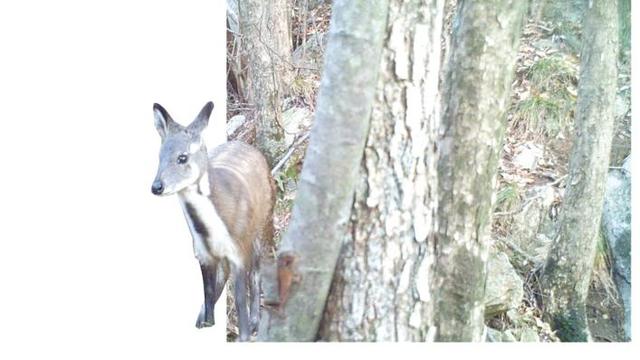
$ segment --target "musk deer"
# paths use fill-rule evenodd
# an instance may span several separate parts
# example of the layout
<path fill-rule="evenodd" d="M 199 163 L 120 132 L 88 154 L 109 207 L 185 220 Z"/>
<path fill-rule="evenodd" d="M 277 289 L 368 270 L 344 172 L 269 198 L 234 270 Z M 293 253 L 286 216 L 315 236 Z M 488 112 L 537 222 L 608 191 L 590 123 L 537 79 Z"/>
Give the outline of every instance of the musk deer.
<path fill-rule="evenodd" d="M 192 236 L 195 255 L 200 264 L 204 286 L 204 302 L 196 323 L 198 328 L 214 325 L 214 307 L 225 285 L 228 274 L 233 274 L 235 281 L 234 295 L 241 341 L 248 340 L 251 332 L 256 329 L 259 320 L 260 286 L 259 275 L 260 241 L 271 241 L 272 232 L 272 211 L 274 200 L 274 185 L 266 159 L 257 149 L 245 143 L 234 141 L 221 144 L 208 153 L 202 134 L 208 123 L 214 104 L 209 101 L 191 124 L 185 127 L 175 122 L 164 108 L 158 104 L 153 105 L 155 125 L 162 139 L 158 171 L 152 186 L 152 194 L 165 195 L 177 194 Z M 248 311 L 247 297 L 250 304 L 250 320 Z"/>

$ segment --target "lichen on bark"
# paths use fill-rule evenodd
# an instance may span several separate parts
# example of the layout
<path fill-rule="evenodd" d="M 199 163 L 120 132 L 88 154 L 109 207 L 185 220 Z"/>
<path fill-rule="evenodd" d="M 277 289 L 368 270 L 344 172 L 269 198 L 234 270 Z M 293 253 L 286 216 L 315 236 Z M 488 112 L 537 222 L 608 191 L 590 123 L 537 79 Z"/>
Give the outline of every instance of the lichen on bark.
<path fill-rule="evenodd" d="M 336 270 L 321 329 L 321 339 L 332 341 L 424 341 L 428 332 L 427 325 L 430 318 L 429 295 L 424 286 L 429 281 L 425 271 L 433 261 L 425 240 L 433 232 L 435 213 L 436 167 L 434 146 L 439 119 L 438 80 L 440 65 L 440 39 L 444 0 L 415 0 L 407 1 L 391 0 L 379 78 L 367 141 L 350 217 L 349 230 L 344 239 L 343 250 Z"/>
<path fill-rule="evenodd" d="M 240 41 L 242 50 L 242 55 L 246 60 L 247 84 L 246 94 L 249 102 L 255 106 L 256 134 L 256 145 L 265 155 L 271 165 L 275 165 L 275 160 L 284 152 L 282 118 L 282 104 L 287 86 L 291 79 L 291 53 L 292 49 L 288 10 L 289 5 L 287 0 L 274 0 L 267 2 L 260 0 L 239 0 L 238 5 L 240 29 L 242 33 Z"/>
<path fill-rule="evenodd" d="M 606 176 L 608 169 L 613 131 L 617 73 L 616 63 L 618 46 L 617 26 L 618 20 L 616 8 L 609 1 L 591 0 L 587 6 L 583 29 L 583 46 L 581 56 L 581 68 L 575 124 L 575 138 L 570 157 L 569 172 L 557 235 L 542 273 L 541 282 L 545 315 L 551 322 L 560 339 L 564 341 L 590 341 L 585 304 L 592 273 L 602 209 Z"/>
<path fill-rule="evenodd" d="M 444 90 L 441 136 L 439 140 L 438 181 L 438 229 L 431 241 L 436 260 L 432 269 L 433 323 L 436 341 L 481 341 L 484 327 L 483 305 L 488 253 L 490 216 L 497 173 L 498 160 L 504 134 L 505 120 L 519 39 L 526 2 L 515 0 L 488 0 L 484 1 L 461 1 L 458 6 L 443 84 Z"/>
<path fill-rule="evenodd" d="M 281 316 L 265 312 L 260 324 L 258 339 L 269 341 L 312 341 L 317 339 L 318 331 L 349 217 L 354 187 L 358 177 L 358 166 L 361 162 L 374 96 L 388 7 L 387 1 L 336 0 L 333 4 L 329 36 L 315 119 L 292 213 L 292 220 L 280 246 L 279 252 L 294 252 L 298 257 L 296 270 L 302 279 L 290 294 Z"/>

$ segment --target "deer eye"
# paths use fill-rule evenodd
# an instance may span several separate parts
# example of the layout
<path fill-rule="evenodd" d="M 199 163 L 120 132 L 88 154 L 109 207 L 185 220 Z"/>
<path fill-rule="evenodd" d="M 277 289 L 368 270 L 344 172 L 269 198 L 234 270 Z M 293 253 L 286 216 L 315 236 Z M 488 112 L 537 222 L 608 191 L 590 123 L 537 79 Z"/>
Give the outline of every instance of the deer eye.
<path fill-rule="evenodd" d="M 177 159 L 177 163 L 180 164 L 185 164 L 188 160 L 188 155 L 186 154 L 180 154 Z"/>

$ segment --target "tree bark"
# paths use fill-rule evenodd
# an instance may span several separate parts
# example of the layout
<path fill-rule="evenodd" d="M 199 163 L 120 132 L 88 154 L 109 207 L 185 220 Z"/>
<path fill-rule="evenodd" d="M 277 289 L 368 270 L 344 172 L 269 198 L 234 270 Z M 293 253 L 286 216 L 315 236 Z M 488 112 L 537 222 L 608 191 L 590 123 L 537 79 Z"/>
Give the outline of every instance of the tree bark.
<path fill-rule="evenodd" d="M 499 154 L 503 141 L 506 115 L 521 29 L 527 2 L 518 0 L 487 0 L 483 1 L 460 1 L 455 23 L 450 55 L 444 81 L 444 108 L 439 146 L 440 156 L 438 163 L 438 230 L 431 243 L 436 258 L 430 273 L 434 315 L 432 332 L 436 341 L 482 341 L 484 325 L 484 293 L 493 197 L 496 182 Z"/>
<path fill-rule="evenodd" d="M 562 341 L 590 341 L 585 304 L 592 271 L 602 210 L 604 190 L 609 161 L 613 129 L 617 74 L 616 60 L 618 37 L 617 28 L 618 20 L 616 6 L 609 1 L 591 0 L 587 6 L 583 34 L 583 44 L 581 56 L 581 69 L 575 125 L 576 136 L 570 157 L 569 172 L 558 232 L 543 271 L 541 282 L 545 314 Z"/>
<path fill-rule="evenodd" d="M 387 1 L 344 0 L 334 2 L 323 76 L 320 88 L 316 115 L 293 209 L 291 222 L 280 246 L 279 259 L 283 259 L 285 255 L 295 259 L 293 270 L 301 279 L 289 289 L 289 296 L 281 314 L 265 312 L 260 324 L 258 339 L 272 341 L 312 341 L 316 339 L 320 323 L 349 216 L 356 181 L 366 139 L 375 92 L 388 7 Z"/>
<path fill-rule="evenodd" d="M 242 35 L 241 42 L 242 54 L 247 60 L 247 85 L 246 93 L 249 102 L 255 105 L 256 133 L 256 144 L 265 155 L 272 166 L 284 150 L 283 135 L 283 128 L 281 124 L 282 102 L 286 87 L 291 78 L 291 55 L 292 49 L 289 22 L 289 5 L 288 0 L 239 0 L 238 5 L 240 28 Z"/>
<path fill-rule="evenodd" d="M 371 116 L 371 123 L 351 213 L 351 218 L 327 303 L 320 338 L 329 341 L 424 341 L 430 316 L 428 303 L 429 291 L 426 270 L 433 260 L 426 241 L 433 230 L 436 207 L 435 198 L 437 186 L 435 147 L 437 127 L 439 120 L 438 84 L 440 69 L 441 35 L 444 0 L 391 0 L 375 101 Z"/>

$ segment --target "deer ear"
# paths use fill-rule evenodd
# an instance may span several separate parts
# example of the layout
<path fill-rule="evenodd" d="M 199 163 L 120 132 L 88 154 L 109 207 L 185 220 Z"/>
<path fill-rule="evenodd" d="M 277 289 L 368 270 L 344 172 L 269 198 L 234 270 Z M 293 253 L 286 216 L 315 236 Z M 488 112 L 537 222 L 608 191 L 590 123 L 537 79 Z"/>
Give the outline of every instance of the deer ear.
<path fill-rule="evenodd" d="M 207 127 L 214 105 L 212 101 L 206 103 L 199 113 L 194 121 L 188 126 L 188 130 L 195 134 L 199 134 Z"/>
<path fill-rule="evenodd" d="M 165 109 L 160 105 L 155 102 L 153 106 L 154 115 L 154 119 L 155 127 L 163 140 L 168 133 L 170 128 L 174 126 L 174 121 Z"/>

